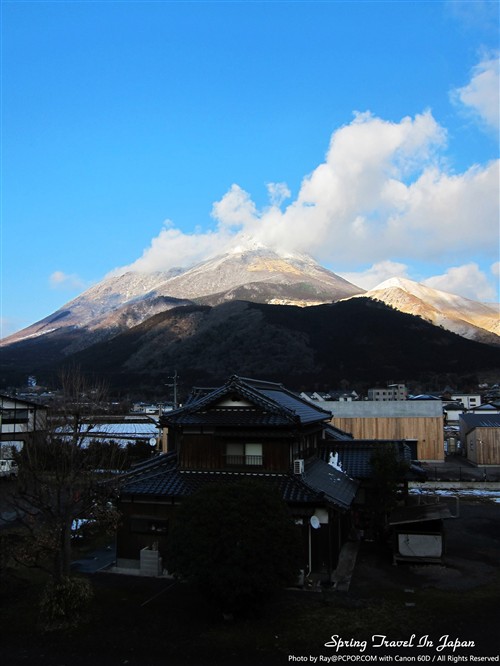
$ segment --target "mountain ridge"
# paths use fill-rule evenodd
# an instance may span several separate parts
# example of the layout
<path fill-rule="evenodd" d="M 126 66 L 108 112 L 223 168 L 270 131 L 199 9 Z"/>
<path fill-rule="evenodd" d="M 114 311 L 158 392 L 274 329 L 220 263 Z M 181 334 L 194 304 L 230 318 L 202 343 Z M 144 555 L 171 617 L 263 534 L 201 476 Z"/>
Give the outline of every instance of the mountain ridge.
<path fill-rule="evenodd" d="M 77 362 L 121 378 L 136 376 L 143 382 L 147 370 L 153 377 L 160 376 L 166 366 L 179 365 L 187 375 L 199 372 L 209 378 L 222 367 L 240 373 L 267 375 L 266 368 L 290 375 L 295 367 L 313 382 L 314 374 L 341 373 L 341 367 L 355 374 L 360 372 L 356 359 L 364 359 L 364 371 L 371 376 L 378 372 L 380 381 L 407 373 L 421 375 L 430 355 L 436 367 L 461 372 L 471 364 L 460 355 L 470 352 L 480 365 L 489 354 L 490 360 L 483 368 L 496 367 L 500 338 L 495 332 L 499 324 L 494 308 L 401 278 L 388 280 L 367 293 L 307 257 L 278 254 L 262 247 L 250 249 L 244 247 L 208 260 L 191 268 L 152 273 L 127 272 L 106 278 L 39 322 L 1 341 L 2 359 L 0 366 L 4 382 L 15 375 L 49 372 L 67 362 Z M 394 350 L 406 344 L 406 356 L 416 353 L 424 356 L 409 363 L 402 353 L 395 354 L 386 341 L 391 339 Z M 318 358 L 330 358 L 332 353 L 324 348 L 327 340 L 340 348 L 335 350 L 338 366 L 327 360 L 319 363 Z M 423 331 L 431 349 L 427 353 L 413 334 L 425 324 Z M 443 366 L 434 350 L 440 346 L 445 350 L 456 349 Z M 489 350 L 463 346 L 462 340 Z M 373 329 L 368 329 L 364 317 L 372 321 Z M 393 339 L 395 329 L 402 339 Z M 347 331 L 346 317 L 353 330 Z M 336 330 L 345 334 L 336 338 Z M 117 368 L 109 366 L 113 358 Z M 158 325 L 161 335 L 154 333 Z"/>
<path fill-rule="evenodd" d="M 282 255 L 262 247 L 251 250 L 241 247 L 198 264 L 190 268 L 151 273 L 128 272 L 108 277 L 90 288 L 49 316 L 0 341 L 0 346 L 7 346 L 29 338 L 52 334 L 63 328 L 67 332 L 78 329 L 82 331 L 80 346 L 91 345 L 96 339 L 105 336 L 107 329 L 110 338 L 114 333 L 127 329 L 127 318 L 135 325 L 160 311 L 195 302 L 206 302 L 213 305 L 235 298 L 234 290 L 246 290 L 247 299 L 268 302 L 279 292 L 280 303 L 307 305 L 335 301 L 364 291 L 316 263 L 313 259 L 300 255 Z M 68 351 L 75 350 L 73 345 Z"/>
<path fill-rule="evenodd" d="M 500 319 L 498 311 L 498 306 L 485 304 L 457 295 L 436 289 L 408 279 L 399 277 L 386 280 L 375 287 L 365 292 L 364 296 L 378 300 L 405 313 L 420 316 L 436 326 L 440 326 L 450 331 L 469 339 L 491 344 L 500 344 Z"/>
<path fill-rule="evenodd" d="M 161 386 L 165 377 L 175 369 L 188 384 L 217 382 L 232 374 L 262 377 L 296 386 L 334 385 L 346 380 L 350 382 L 382 382 L 414 380 L 428 382 L 440 374 L 449 383 L 453 378 L 472 373 L 492 373 L 500 371 L 500 348 L 469 340 L 435 326 L 418 317 L 399 312 L 383 303 L 367 298 L 358 298 L 305 308 L 238 301 L 230 301 L 214 306 L 192 304 L 160 313 L 109 340 L 98 343 L 73 355 L 72 360 L 86 371 L 98 368 L 112 385 L 142 387 Z"/>

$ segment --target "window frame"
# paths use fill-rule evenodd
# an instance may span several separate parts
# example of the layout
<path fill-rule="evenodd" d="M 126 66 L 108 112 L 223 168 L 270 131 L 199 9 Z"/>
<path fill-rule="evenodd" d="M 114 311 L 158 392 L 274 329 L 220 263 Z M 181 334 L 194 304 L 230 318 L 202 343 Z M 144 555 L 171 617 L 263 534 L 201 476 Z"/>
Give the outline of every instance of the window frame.
<path fill-rule="evenodd" d="M 225 456 L 226 466 L 261 467 L 263 466 L 263 444 L 260 442 L 227 442 L 225 449 Z M 260 453 L 255 452 L 260 450 Z M 254 448 L 252 453 L 252 446 Z"/>

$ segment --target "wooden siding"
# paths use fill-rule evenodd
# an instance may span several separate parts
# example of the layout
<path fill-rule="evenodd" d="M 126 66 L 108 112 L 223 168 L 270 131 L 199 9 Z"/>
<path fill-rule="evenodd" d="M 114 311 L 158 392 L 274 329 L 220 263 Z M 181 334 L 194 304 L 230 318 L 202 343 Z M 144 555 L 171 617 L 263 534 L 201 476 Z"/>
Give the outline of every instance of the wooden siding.
<path fill-rule="evenodd" d="M 478 427 L 468 434 L 466 443 L 468 460 L 477 465 L 500 465 L 500 428 L 488 427 Z"/>
<path fill-rule="evenodd" d="M 347 417 L 335 417 L 330 421 L 334 426 L 352 434 L 355 439 L 400 439 L 416 440 L 418 459 L 424 461 L 444 461 L 444 450 L 443 417 L 358 417 L 353 418 Z"/>
<path fill-rule="evenodd" d="M 205 435 L 197 434 L 186 434 L 182 437 L 179 454 L 179 465 L 181 469 L 220 469 L 222 461 L 222 447 L 219 441 L 218 443 L 212 434 Z"/>
<path fill-rule="evenodd" d="M 226 469 L 226 443 L 262 443 L 263 467 L 248 465 L 242 467 L 247 471 L 254 471 L 263 469 L 271 471 L 288 471 L 291 463 L 290 455 L 291 439 L 259 439 L 254 434 L 247 438 L 243 437 L 217 437 L 213 435 L 185 434 L 182 439 L 179 460 L 180 468 L 193 470 Z"/>

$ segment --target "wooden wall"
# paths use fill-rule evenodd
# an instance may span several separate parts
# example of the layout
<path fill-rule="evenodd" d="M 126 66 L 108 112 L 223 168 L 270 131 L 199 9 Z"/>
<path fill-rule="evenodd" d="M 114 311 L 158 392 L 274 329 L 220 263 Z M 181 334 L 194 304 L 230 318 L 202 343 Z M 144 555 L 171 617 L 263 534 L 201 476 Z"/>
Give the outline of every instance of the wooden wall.
<path fill-rule="evenodd" d="M 355 439 L 400 439 L 417 440 L 417 449 L 418 459 L 422 461 L 444 461 L 444 450 L 443 417 L 335 417 L 330 421 L 334 426 L 352 434 Z"/>
<path fill-rule="evenodd" d="M 225 455 L 227 443 L 250 442 L 263 444 L 263 467 L 244 466 L 245 471 L 262 471 L 263 469 L 273 471 L 288 471 L 290 466 L 290 453 L 291 439 L 259 439 L 254 435 L 247 438 L 237 438 L 217 437 L 213 435 L 184 434 L 180 448 L 180 468 L 197 470 L 208 469 L 226 469 L 226 460 Z"/>
<path fill-rule="evenodd" d="M 467 435 L 467 458 L 473 463 L 477 465 L 500 465 L 500 428 L 490 427 L 478 427 Z"/>

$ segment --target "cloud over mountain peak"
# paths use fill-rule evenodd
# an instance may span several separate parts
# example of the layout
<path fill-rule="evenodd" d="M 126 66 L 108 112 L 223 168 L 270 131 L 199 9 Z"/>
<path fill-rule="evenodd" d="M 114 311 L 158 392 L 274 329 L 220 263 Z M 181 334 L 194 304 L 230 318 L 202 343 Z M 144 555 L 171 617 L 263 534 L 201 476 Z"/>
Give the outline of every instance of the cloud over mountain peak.
<path fill-rule="evenodd" d="M 350 270 L 349 279 L 360 284 L 367 265 L 406 266 L 412 262 L 469 262 L 475 250 L 490 254 L 491 264 L 498 258 L 490 241 L 498 235 L 498 161 L 473 166 L 461 173 L 454 173 L 447 169 L 443 153 L 447 140 L 447 132 L 437 121 L 429 109 L 422 113 L 393 123 L 368 113 L 356 113 L 352 122 L 336 130 L 332 135 L 324 161 L 303 179 L 297 195 L 286 204 L 291 195 L 286 183 L 268 183 L 268 203 L 259 209 L 248 192 L 236 183 L 212 207 L 213 229 L 184 233 L 168 220 L 138 260 L 114 272 L 167 270 L 173 267 L 186 268 L 250 242 L 256 247 L 263 245 L 279 253 L 305 253 L 339 272 Z M 356 272 L 361 272 L 360 280 L 356 281 Z M 481 298 L 479 291 L 472 297 Z M 482 280 L 490 279 L 483 273 Z"/>

